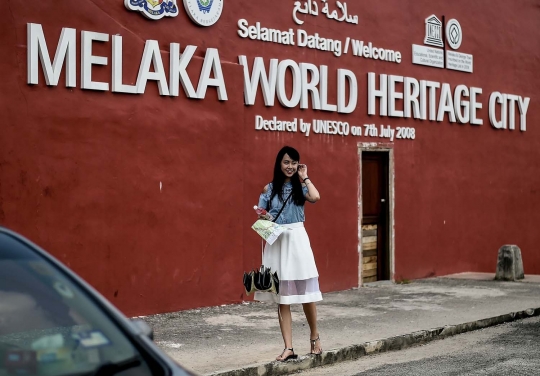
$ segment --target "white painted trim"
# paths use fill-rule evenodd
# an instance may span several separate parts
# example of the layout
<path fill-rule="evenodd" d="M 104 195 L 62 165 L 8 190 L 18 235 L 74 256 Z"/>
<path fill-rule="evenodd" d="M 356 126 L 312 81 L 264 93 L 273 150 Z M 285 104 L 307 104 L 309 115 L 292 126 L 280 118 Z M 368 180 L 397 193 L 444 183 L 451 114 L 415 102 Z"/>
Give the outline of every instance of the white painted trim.
<path fill-rule="evenodd" d="M 361 227 L 363 213 L 362 200 L 362 152 L 366 151 L 385 152 L 389 154 L 388 176 L 389 192 L 389 230 L 388 228 L 389 252 L 390 281 L 395 283 L 395 217 L 394 213 L 395 209 L 395 169 L 393 144 L 375 143 L 358 143 L 359 168 L 358 199 L 358 252 L 359 256 L 358 273 L 358 285 L 360 288 L 363 284 L 362 279 L 362 260 L 363 256 L 362 241 L 362 225 Z"/>

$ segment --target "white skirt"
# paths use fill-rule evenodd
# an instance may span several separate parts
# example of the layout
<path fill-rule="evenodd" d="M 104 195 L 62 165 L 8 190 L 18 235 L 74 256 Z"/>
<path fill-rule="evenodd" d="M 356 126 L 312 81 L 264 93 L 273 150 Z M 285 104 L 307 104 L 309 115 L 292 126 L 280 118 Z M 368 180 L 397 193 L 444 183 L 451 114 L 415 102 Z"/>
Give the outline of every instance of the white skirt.
<path fill-rule="evenodd" d="M 288 228 L 272 245 L 266 244 L 263 257 L 263 266 L 271 268 L 272 272 L 277 271 L 280 281 L 279 294 L 275 294 L 266 292 L 256 292 L 254 296 L 254 300 L 275 302 L 281 304 L 295 304 L 315 302 L 322 300 L 322 295 L 319 288 L 318 277 L 318 273 L 310 243 L 307 233 L 302 222 L 282 225 Z"/>

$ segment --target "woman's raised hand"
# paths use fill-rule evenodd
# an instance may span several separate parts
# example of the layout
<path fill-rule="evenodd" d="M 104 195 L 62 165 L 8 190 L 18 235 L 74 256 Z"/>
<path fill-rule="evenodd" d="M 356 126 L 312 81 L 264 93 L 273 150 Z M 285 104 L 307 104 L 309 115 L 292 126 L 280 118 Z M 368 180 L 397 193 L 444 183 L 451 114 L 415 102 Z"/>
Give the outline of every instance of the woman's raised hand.
<path fill-rule="evenodd" d="M 298 174 L 300 178 L 302 181 L 308 176 L 307 173 L 307 165 L 303 164 L 299 164 L 298 167 Z"/>

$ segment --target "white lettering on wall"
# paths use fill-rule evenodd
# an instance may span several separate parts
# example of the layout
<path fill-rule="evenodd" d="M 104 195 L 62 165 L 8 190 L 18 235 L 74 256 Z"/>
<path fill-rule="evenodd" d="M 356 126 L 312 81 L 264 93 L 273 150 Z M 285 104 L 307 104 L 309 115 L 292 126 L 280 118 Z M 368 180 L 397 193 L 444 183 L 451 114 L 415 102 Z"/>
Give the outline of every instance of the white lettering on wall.
<path fill-rule="evenodd" d="M 50 86 L 57 86 L 64 61 L 66 61 L 66 87 L 76 87 L 76 30 L 69 28 L 63 28 L 60 37 L 53 62 L 51 63 L 43 31 L 41 24 L 27 23 L 27 67 L 28 65 L 27 80 L 27 84 L 38 84 L 38 58 L 41 63 L 45 78 L 46 84 Z"/>
<path fill-rule="evenodd" d="M 283 131 L 292 132 L 298 132 L 298 119 L 296 118 L 291 121 L 278 120 L 275 115 L 271 120 L 265 120 L 262 116 L 256 115 L 255 130 L 276 131 L 285 132 Z"/>
<path fill-rule="evenodd" d="M 81 34 L 81 89 L 108 91 L 109 89 L 109 83 L 92 81 L 92 65 L 101 65 L 106 66 L 108 63 L 108 57 L 96 56 L 92 54 L 92 44 L 94 41 L 109 42 L 109 35 L 107 34 L 86 31 L 82 31 Z"/>
<path fill-rule="evenodd" d="M 355 110 L 357 103 L 358 93 L 358 89 L 357 80 L 355 75 L 352 71 L 344 69 L 338 69 L 338 97 L 337 101 L 338 105 L 338 113 L 351 113 Z M 349 89 L 349 101 L 346 105 L 347 89 L 347 82 Z"/>
<path fill-rule="evenodd" d="M 404 117 L 409 118 L 413 115 L 416 118 L 421 118 L 420 105 L 418 99 L 420 91 L 420 86 L 418 80 L 408 77 L 404 77 Z"/>
<path fill-rule="evenodd" d="M 209 87 L 215 87 L 219 100 L 228 100 L 224 76 L 218 50 L 214 48 L 207 48 L 198 82 L 193 82 L 187 72 L 197 48 L 188 44 L 181 54 L 179 43 L 170 43 L 170 71 L 165 72 L 158 40 L 146 40 L 135 85 L 124 84 L 122 72 L 123 62 L 123 42 L 121 36 L 95 32 L 81 31 L 81 88 L 85 89 L 134 94 L 143 94 L 148 81 L 156 81 L 161 96 L 179 96 L 180 84 L 187 98 L 204 99 Z M 246 105 L 254 105 L 260 87 L 266 106 L 274 106 L 276 95 L 282 107 L 319 110 L 347 114 L 355 111 L 358 99 L 358 82 L 354 71 L 338 68 L 330 75 L 328 66 L 290 60 L 269 59 L 267 68 L 263 57 L 255 57 L 251 72 L 245 55 L 238 58 L 244 69 L 244 96 Z M 368 114 L 421 120 L 458 122 L 462 124 L 483 125 L 480 113 L 483 107 L 481 100 L 482 89 L 461 84 L 452 89 L 450 84 L 407 77 L 369 72 L 367 83 Z M 76 29 L 62 28 L 52 63 L 41 24 L 27 23 L 27 83 L 34 85 L 38 84 L 40 65 L 47 85 L 57 86 L 65 66 L 66 87 L 76 87 L 77 53 Z M 515 130 L 518 126 L 516 117 L 519 116 L 519 130 L 527 130 L 527 114 L 531 98 L 497 92 L 490 95 L 488 115 L 493 128 Z M 245 20 L 240 20 L 238 33 L 241 37 L 294 45 L 294 30 L 282 31 L 261 27 L 260 22 L 251 27 Z M 335 52 L 336 56 L 347 52 L 350 41 L 348 37 L 342 52 L 340 42 L 299 30 L 299 46 Z M 92 70 L 95 65 L 108 66 L 108 57 L 93 55 L 94 42 L 107 43 L 112 39 L 112 74 L 109 83 L 92 80 Z M 301 120 L 298 125 L 303 133 L 348 134 L 348 130 L 327 120 L 313 119 L 312 124 Z M 371 44 L 356 43 L 352 42 L 355 55 L 377 59 L 395 58 L 393 51 L 374 48 Z M 351 134 L 359 137 L 361 126 L 351 126 Z M 386 126 L 379 131 L 386 137 L 392 133 Z M 370 125 L 369 134 L 377 134 L 378 130 Z M 329 87 L 337 88 L 336 92 L 329 94 Z M 330 85 L 329 76 L 338 81 Z M 414 137 L 408 129 L 404 134 Z M 336 104 L 329 98 L 337 98 Z"/>
<path fill-rule="evenodd" d="M 400 110 L 396 110 L 396 101 L 399 99 L 403 99 L 403 93 L 396 91 L 396 84 L 404 82 L 404 78 L 400 76 L 390 75 L 388 78 L 388 93 L 389 97 L 388 102 L 388 115 L 392 117 L 404 117 L 404 112 Z"/>
<path fill-rule="evenodd" d="M 140 65 L 139 72 L 136 85 L 138 94 L 141 94 L 145 92 L 146 85 L 148 80 L 153 80 L 157 81 L 160 95 L 169 95 L 169 92 L 163 64 L 159 47 L 158 41 L 154 40 L 146 40 L 145 47 Z M 154 72 L 149 71 L 152 65 L 153 65 Z"/>
<path fill-rule="evenodd" d="M 345 40 L 329 38 L 322 36 L 317 32 L 310 34 L 306 30 L 289 28 L 288 30 L 282 30 L 263 26 L 260 21 L 252 25 L 245 19 L 239 19 L 237 23 L 238 28 L 237 33 L 240 38 L 291 46 L 296 45 L 301 48 L 306 48 L 333 53 L 334 56 L 339 57 L 346 55 L 351 51 L 353 56 L 370 59 L 396 63 L 401 63 L 402 57 L 401 53 L 402 52 L 373 46 L 372 42 L 363 43 L 364 41 L 354 39 L 346 36 Z"/>
<path fill-rule="evenodd" d="M 387 116 L 388 101 L 387 92 L 388 87 L 387 82 L 387 75 L 383 74 L 379 75 L 379 89 L 376 89 L 376 83 L 375 81 L 376 77 L 375 73 L 370 72 L 368 75 L 368 115 L 375 115 L 376 113 L 375 107 L 377 98 L 379 98 L 380 104 L 380 110 L 379 112 L 380 116 Z"/>
<path fill-rule="evenodd" d="M 326 51 L 333 52 L 336 57 L 342 56 L 342 44 L 341 40 L 336 40 L 329 38 L 320 37 L 318 33 L 311 35 L 302 29 L 298 29 L 297 34 L 297 43 L 298 47 L 306 47 L 312 49 L 316 49 L 322 51 Z"/>
<path fill-rule="evenodd" d="M 127 85 L 123 84 L 122 63 L 123 65 L 122 44 L 122 36 L 118 35 L 112 35 L 112 47 L 113 51 L 112 56 L 112 62 L 113 66 L 112 75 L 112 92 L 118 92 L 132 94 L 137 94 L 137 87 L 134 85 Z"/>
<path fill-rule="evenodd" d="M 287 45 L 294 45 L 294 32 L 292 28 L 286 31 L 282 31 L 277 29 L 262 27 L 260 22 L 256 22 L 254 26 L 250 26 L 247 20 L 241 18 L 238 22 L 238 35 L 242 38 L 248 38 L 252 40 L 257 40 Z"/>
<path fill-rule="evenodd" d="M 440 122 L 444 120 L 445 113 L 447 113 L 450 122 L 456 122 L 455 110 L 453 102 L 451 89 L 449 83 L 443 83 L 441 91 L 438 110 L 437 119 Z"/>
<path fill-rule="evenodd" d="M 477 114 L 478 116 L 477 111 L 481 109 L 482 109 L 482 103 L 478 101 L 478 96 L 482 94 L 482 89 L 480 88 L 471 87 L 470 90 L 470 124 L 473 125 L 480 125 L 484 124 L 482 119 L 478 119 Z"/>
<path fill-rule="evenodd" d="M 314 64 L 302 63 L 298 64 L 292 60 L 284 60 L 280 62 L 276 59 L 270 59 L 270 67 L 268 75 L 262 57 L 256 57 L 254 61 L 251 76 L 246 56 L 239 56 L 239 63 L 244 67 L 244 97 L 246 105 L 255 105 L 258 85 L 260 84 L 266 106 L 273 106 L 276 93 L 281 105 L 288 108 L 299 107 L 307 110 L 311 98 L 311 104 L 313 109 L 332 112 L 347 113 L 352 113 L 356 109 L 358 94 L 358 87 L 356 77 L 352 71 L 339 69 L 337 73 L 337 104 L 329 103 L 328 94 L 328 66 L 322 65 L 317 68 Z M 292 74 L 292 92 L 289 97 L 286 92 L 286 73 L 289 69 Z M 307 80 L 311 74 L 311 80 Z M 349 91 L 347 96 L 347 86 Z"/>
<path fill-rule="evenodd" d="M 499 92 L 493 92 L 490 97 L 489 104 L 489 117 L 491 125 L 496 129 L 504 129 L 515 130 L 515 121 L 516 113 L 515 108 L 518 107 L 520 122 L 520 130 L 524 132 L 526 129 L 526 117 L 528 108 L 530 101 L 530 97 L 522 98 L 521 96 L 510 94 L 503 94 Z"/>
<path fill-rule="evenodd" d="M 423 80 L 419 81 L 414 78 L 381 74 L 378 78 L 378 83 L 376 74 L 371 71 L 368 75 L 368 115 L 376 115 L 376 103 L 379 99 L 379 116 L 403 117 L 426 120 L 429 105 L 429 120 L 441 122 L 447 117 L 449 122 L 468 123 L 472 125 L 482 125 L 483 120 L 478 118 L 478 111 L 482 108 L 482 104 L 477 97 L 483 93 L 481 88 L 468 87 L 464 85 L 459 85 L 452 91 L 450 84 Z M 397 102 L 403 98 L 403 111 L 397 109 Z M 403 82 L 403 93 L 399 92 L 396 84 Z M 519 104 L 519 97 L 515 96 L 512 101 Z M 438 99 L 437 96 L 437 89 L 441 89 Z M 523 102 L 525 110 L 528 105 Z M 464 98 L 469 97 L 469 102 Z"/>
<path fill-rule="evenodd" d="M 441 86 L 439 82 L 427 81 L 425 81 L 426 88 L 430 89 L 429 90 L 429 120 L 431 121 L 435 121 L 436 119 L 436 94 L 437 90 Z M 427 103 L 427 97 L 425 97 L 423 101 L 424 105 Z"/>
<path fill-rule="evenodd" d="M 370 59 L 379 60 L 397 63 L 401 63 L 401 52 L 388 49 L 373 47 L 372 41 L 366 44 L 362 41 L 354 39 L 351 40 L 352 46 L 352 52 L 353 56 L 361 57 Z"/>
<path fill-rule="evenodd" d="M 198 98 L 198 97 L 190 78 L 188 75 L 186 70 L 196 50 L 196 46 L 189 45 L 185 48 L 183 53 L 180 55 L 180 45 L 177 43 L 171 43 L 170 48 L 170 95 L 175 96 L 179 96 L 179 84 L 181 84 L 185 93 L 188 98 Z"/>
<path fill-rule="evenodd" d="M 499 92 L 493 92 L 490 97 L 489 104 L 489 114 L 490 122 L 493 127 L 497 129 L 506 129 L 506 101 L 503 95 Z M 497 120 L 496 113 L 496 103 L 501 105 L 501 120 Z"/>
<path fill-rule="evenodd" d="M 455 90 L 454 95 L 454 104 L 455 114 L 457 118 L 458 122 L 464 124 L 469 123 L 470 117 L 470 106 L 469 101 L 462 99 L 465 97 L 469 97 L 469 90 L 467 86 L 463 85 L 458 85 Z"/>
<path fill-rule="evenodd" d="M 272 106 L 274 105 L 277 80 L 278 59 L 270 59 L 270 65 L 269 76 L 267 76 L 263 58 L 261 57 L 256 57 L 253 64 L 251 78 L 249 74 L 249 69 L 246 56 L 239 56 L 239 64 L 243 66 L 244 70 L 244 94 L 245 104 L 250 106 L 255 104 L 258 83 L 260 82 L 264 100 L 266 106 Z"/>
<path fill-rule="evenodd" d="M 204 99 L 206 94 L 207 88 L 210 86 L 217 87 L 218 100 L 224 101 L 228 100 L 223 73 L 222 70 L 218 51 L 214 48 L 208 48 L 205 57 L 197 91 L 197 97 L 200 99 Z M 212 74 L 215 78 L 210 78 Z"/>
<path fill-rule="evenodd" d="M 112 40 L 112 65 L 111 86 L 113 92 L 136 94 L 144 94 L 148 80 L 156 81 L 158 86 L 160 95 L 167 96 L 178 96 L 180 82 L 188 98 L 204 99 L 208 87 L 216 87 L 219 100 L 228 100 L 226 86 L 218 51 L 212 48 L 207 49 L 196 92 L 186 70 L 196 50 L 196 46 L 187 46 L 184 52 L 180 55 L 180 46 L 176 43 L 170 43 L 170 80 L 171 90 L 169 90 L 166 72 L 164 68 L 158 41 L 154 40 L 147 40 L 141 60 L 137 77 L 136 85 L 125 85 L 123 81 L 122 68 L 123 61 L 122 54 L 123 44 L 121 35 L 113 35 Z M 27 53 L 28 67 L 27 76 L 28 84 L 38 84 L 38 59 L 41 63 L 47 85 L 57 86 L 64 62 L 66 67 L 66 87 L 76 87 L 76 30 L 67 28 L 62 29 L 55 56 L 54 61 L 51 63 L 43 31 L 40 24 L 27 23 Z M 93 42 L 97 41 L 105 43 L 109 42 L 110 35 L 96 32 L 81 31 L 81 89 L 109 91 L 109 83 L 92 81 L 92 66 L 97 65 L 107 66 L 108 62 L 108 57 L 93 55 L 92 50 Z"/>
<path fill-rule="evenodd" d="M 293 108 L 299 104 L 302 92 L 300 77 L 301 79 L 300 69 L 297 63 L 292 60 L 288 59 L 280 62 L 278 66 L 277 91 L 277 96 L 279 101 L 284 107 Z M 290 98 L 287 98 L 286 87 L 286 73 L 287 69 L 290 69 L 292 76 L 292 93 Z"/>
<path fill-rule="evenodd" d="M 529 107 L 530 99 L 529 97 L 523 98 L 520 95 L 519 99 L 518 104 L 520 115 L 520 130 L 522 131 L 526 131 L 526 118 L 528 107 Z"/>
<path fill-rule="evenodd" d="M 302 91 L 300 108 L 307 109 L 309 101 L 309 96 L 311 96 L 311 100 L 312 108 L 319 110 L 321 109 L 320 98 L 318 87 L 317 87 L 320 81 L 320 77 L 318 68 L 315 65 L 307 63 L 301 63 L 300 66 L 301 74 L 301 78 L 304 85 L 302 85 Z M 308 81 L 309 74 L 312 80 Z"/>
<path fill-rule="evenodd" d="M 325 111 L 333 112 L 337 111 L 338 106 L 333 104 L 328 103 L 328 67 L 324 65 L 320 66 L 321 87 L 320 91 L 321 99 L 321 109 Z"/>

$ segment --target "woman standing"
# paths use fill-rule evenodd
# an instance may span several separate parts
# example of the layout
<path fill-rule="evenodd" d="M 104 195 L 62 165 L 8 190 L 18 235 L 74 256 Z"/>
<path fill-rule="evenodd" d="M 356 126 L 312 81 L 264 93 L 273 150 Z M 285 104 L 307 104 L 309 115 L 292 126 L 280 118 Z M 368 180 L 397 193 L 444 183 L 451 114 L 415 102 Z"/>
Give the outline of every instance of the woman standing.
<path fill-rule="evenodd" d="M 284 225 L 288 228 L 272 245 L 266 244 L 262 263 L 267 267 L 271 267 L 272 271 L 277 271 L 280 282 L 278 295 L 272 293 L 260 292 L 255 292 L 255 300 L 264 301 L 273 301 L 279 304 L 278 309 L 278 318 L 285 346 L 284 350 L 275 360 L 284 361 L 297 358 L 292 346 L 292 320 L 290 304 L 302 304 L 311 332 L 310 338 L 311 354 L 320 355 L 322 351 L 317 325 L 317 315 L 315 302 L 323 300 L 319 289 L 318 274 L 313 254 L 308 236 L 304 227 L 304 205 L 306 201 L 314 203 L 320 199 L 319 193 L 308 176 L 306 164 L 300 164 L 300 155 L 294 148 L 285 146 L 279 152 L 276 158 L 272 182 L 265 187 L 260 197 L 258 206 L 265 209 L 275 218 L 283 207 L 282 211 L 275 223 Z"/>

